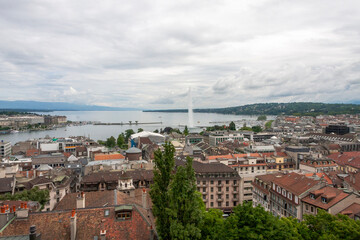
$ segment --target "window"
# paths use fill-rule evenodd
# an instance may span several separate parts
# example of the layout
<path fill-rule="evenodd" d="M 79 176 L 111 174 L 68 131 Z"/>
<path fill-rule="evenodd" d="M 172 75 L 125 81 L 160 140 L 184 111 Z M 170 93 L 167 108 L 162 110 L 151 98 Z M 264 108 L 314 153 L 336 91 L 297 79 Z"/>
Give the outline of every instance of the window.
<path fill-rule="evenodd" d="M 235 180 L 234 179 L 233 184 L 237 184 L 237 180 Z"/>
<path fill-rule="evenodd" d="M 104 216 L 109 216 L 110 214 L 110 210 L 108 209 L 107 208 L 104 212 Z"/>
<path fill-rule="evenodd" d="M 237 201 L 234 201 L 233 204 L 233 206 L 236 206 L 237 205 Z"/>
<path fill-rule="evenodd" d="M 213 192 L 213 187 L 211 187 L 211 192 Z"/>
<path fill-rule="evenodd" d="M 313 213 L 314 209 L 311 205 L 311 213 L 312 211 Z"/>
<path fill-rule="evenodd" d="M 214 181 L 212 180 L 209 182 L 212 184 L 214 184 Z"/>
<path fill-rule="evenodd" d="M 275 190 L 275 184 L 273 182 L 273 190 Z"/>
<path fill-rule="evenodd" d="M 322 202 L 323 203 L 327 203 L 327 199 L 324 197 L 321 198 Z"/>
<path fill-rule="evenodd" d="M 218 207 L 221 207 L 222 205 L 222 203 L 220 202 L 218 202 Z"/>
<path fill-rule="evenodd" d="M 237 198 L 237 194 L 235 194 L 234 193 L 233 198 Z"/>
<path fill-rule="evenodd" d="M 277 190 L 278 191 L 276 192 L 281 193 L 281 189 L 278 185 Z"/>
<path fill-rule="evenodd" d="M 292 199 L 292 193 L 288 192 L 288 197 L 291 201 Z"/>
<path fill-rule="evenodd" d="M 226 206 L 229 206 L 229 202 L 226 202 Z"/>
<path fill-rule="evenodd" d="M 212 201 L 210 204 L 210 205 L 212 208 L 214 204 L 213 203 Z"/>
<path fill-rule="evenodd" d="M 200 181 L 197 181 L 197 184 L 200 184 Z"/>
<path fill-rule="evenodd" d="M 286 196 L 286 190 L 282 189 L 282 195 L 285 196 Z"/>
<path fill-rule="evenodd" d="M 229 184 L 229 180 L 226 180 L 226 184 Z"/>
<path fill-rule="evenodd" d="M 206 192 L 206 188 L 204 186 L 203 188 L 203 192 Z"/>
<path fill-rule="evenodd" d="M 226 187 L 226 191 L 229 191 L 229 187 Z"/>
<path fill-rule="evenodd" d="M 119 212 L 117 213 L 116 214 L 116 219 L 119 220 L 127 220 L 131 219 L 131 212 Z"/>
<path fill-rule="evenodd" d="M 295 196 L 295 203 L 298 204 L 299 202 L 299 200 L 297 196 Z"/>
<path fill-rule="evenodd" d="M 221 180 L 219 180 L 218 182 L 219 186 L 221 184 Z"/>
<path fill-rule="evenodd" d="M 308 204 L 305 205 L 306 211 L 308 211 Z"/>
<path fill-rule="evenodd" d="M 237 187 L 235 187 L 234 186 L 233 191 L 237 191 Z"/>
<path fill-rule="evenodd" d="M 221 187 L 218 187 L 218 192 L 221 192 L 222 188 L 221 190 Z"/>
<path fill-rule="evenodd" d="M 203 181 L 203 185 L 207 184 L 206 183 L 206 181 Z"/>
<path fill-rule="evenodd" d="M 229 194 L 226 194 L 226 199 L 229 199 Z"/>
<path fill-rule="evenodd" d="M 213 199 L 213 195 L 211 195 L 210 198 Z"/>
<path fill-rule="evenodd" d="M 315 199 L 315 195 L 312 193 L 311 192 L 310 197 L 311 199 Z"/>

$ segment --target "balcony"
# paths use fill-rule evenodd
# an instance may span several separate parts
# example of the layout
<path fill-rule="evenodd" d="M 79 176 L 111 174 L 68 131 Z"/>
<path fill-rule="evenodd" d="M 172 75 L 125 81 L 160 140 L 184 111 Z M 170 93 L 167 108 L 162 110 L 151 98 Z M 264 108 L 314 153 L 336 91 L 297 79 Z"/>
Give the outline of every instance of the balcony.
<path fill-rule="evenodd" d="M 216 191 L 217 194 L 223 194 L 223 193 L 222 189 L 221 191 Z"/>
<path fill-rule="evenodd" d="M 225 185 L 223 184 L 216 184 L 217 187 L 223 187 Z"/>
<path fill-rule="evenodd" d="M 202 191 L 202 195 L 207 195 L 207 191 L 203 192 Z"/>
<path fill-rule="evenodd" d="M 236 191 L 232 191 L 232 194 L 237 194 L 238 193 L 237 189 Z"/>
<path fill-rule="evenodd" d="M 222 202 L 224 200 L 222 198 L 218 198 L 217 201 L 218 202 Z"/>
<path fill-rule="evenodd" d="M 239 184 L 237 183 L 234 184 L 233 182 L 232 186 L 239 186 Z"/>

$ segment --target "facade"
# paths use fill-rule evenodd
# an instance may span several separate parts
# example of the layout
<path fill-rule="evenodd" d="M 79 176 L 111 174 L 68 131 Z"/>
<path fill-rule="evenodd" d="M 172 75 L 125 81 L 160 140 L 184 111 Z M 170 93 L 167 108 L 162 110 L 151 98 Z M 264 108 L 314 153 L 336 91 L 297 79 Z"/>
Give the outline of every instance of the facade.
<path fill-rule="evenodd" d="M 345 125 L 330 125 L 325 128 L 325 134 L 333 134 L 331 133 L 338 135 L 342 135 L 346 134 L 350 132 L 350 128 Z"/>
<path fill-rule="evenodd" d="M 287 155 L 288 154 L 281 152 L 279 152 L 274 155 L 266 158 L 267 169 L 267 173 L 270 173 L 282 171 L 288 171 L 295 170 L 296 163 L 292 160 L 292 158 Z"/>
<path fill-rule="evenodd" d="M 209 144 L 212 146 L 216 146 L 220 143 L 221 143 L 230 139 L 234 140 L 243 141 L 244 139 L 244 135 L 240 133 L 231 133 L 225 134 L 219 134 L 209 135 Z"/>
<path fill-rule="evenodd" d="M 307 171 L 314 173 L 327 172 L 332 171 L 336 171 L 337 169 L 337 165 L 334 160 L 333 160 L 329 158 L 318 158 L 308 157 L 300 161 L 300 164 L 299 169 Z"/>
<path fill-rule="evenodd" d="M 201 163 L 193 160 L 193 168 L 194 168 L 197 181 L 197 187 L 198 191 L 202 194 L 202 198 L 205 204 L 206 208 L 215 208 L 223 210 L 225 212 L 231 212 L 232 208 L 236 206 L 242 202 L 240 191 L 241 187 L 241 179 L 237 172 L 233 169 L 223 164 L 219 163 Z M 181 166 L 185 165 L 185 162 L 181 160 L 177 160 L 176 163 L 177 166 Z"/>
<path fill-rule="evenodd" d="M 355 194 L 346 193 L 343 191 L 333 187 L 327 186 L 317 190 L 311 191 L 309 195 L 302 199 L 303 208 L 303 214 L 307 214 L 316 215 L 319 209 L 325 210 L 329 213 L 334 215 L 339 213 L 346 208 L 355 202 L 357 198 Z"/>
<path fill-rule="evenodd" d="M 8 142 L 1 141 L 0 144 L 0 158 L 4 158 L 10 156 L 11 152 L 11 144 L 12 143 Z"/>
<path fill-rule="evenodd" d="M 302 199 L 307 196 L 310 191 L 319 189 L 325 185 L 325 183 L 311 179 L 299 174 L 295 173 L 291 173 L 287 174 L 284 174 L 280 176 L 276 176 L 272 181 L 272 186 L 270 190 L 270 204 L 271 202 L 270 210 L 275 216 L 284 217 L 288 217 L 290 216 L 302 220 Z"/>
<path fill-rule="evenodd" d="M 277 176 L 281 176 L 282 174 L 280 173 L 276 173 L 278 174 L 269 174 L 256 176 L 253 182 L 252 181 L 253 191 L 253 196 L 252 200 L 253 202 L 253 206 L 261 205 L 266 211 L 270 211 L 271 213 L 270 191 L 270 190 L 272 186 L 272 182 Z"/>

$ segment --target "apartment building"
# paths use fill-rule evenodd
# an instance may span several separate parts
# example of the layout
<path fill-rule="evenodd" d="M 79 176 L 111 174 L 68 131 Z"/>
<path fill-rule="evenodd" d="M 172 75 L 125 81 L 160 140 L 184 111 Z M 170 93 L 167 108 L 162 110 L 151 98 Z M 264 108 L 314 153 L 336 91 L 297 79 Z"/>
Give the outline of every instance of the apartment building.
<path fill-rule="evenodd" d="M 10 156 L 11 152 L 11 146 L 10 142 L 4 142 L 3 139 L 0 143 L 0 158 L 4 158 Z"/>
<path fill-rule="evenodd" d="M 351 193 L 347 193 L 340 189 L 335 188 L 333 187 L 327 186 L 320 189 L 311 191 L 309 195 L 302 199 L 303 208 L 303 214 L 307 214 L 316 215 L 320 209 L 324 210 L 333 215 L 340 213 L 344 209 L 351 205 L 355 202 L 360 203 L 360 199 L 355 194 Z"/>
<path fill-rule="evenodd" d="M 306 176 L 295 173 L 282 174 L 284 175 L 276 176 L 272 181 L 272 187 L 270 190 L 270 200 L 271 204 L 270 208 L 272 213 L 276 216 L 283 217 L 287 217 L 291 216 L 300 220 L 302 220 L 303 213 L 302 210 L 302 199 L 308 195 L 310 191 L 316 190 L 326 185 L 324 182 L 314 180 L 306 177 Z"/>
<path fill-rule="evenodd" d="M 267 173 L 270 173 L 282 171 L 287 171 L 294 170 L 296 165 L 296 164 L 291 157 L 289 157 L 286 153 L 282 152 L 278 152 L 274 155 L 269 157 L 264 158 L 266 159 L 267 169 Z"/>
<path fill-rule="evenodd" d="M 241 186 L 241 179 L 237 172 L 232 168 L 220 163 L 204 163 L 193 161 L 193 166 L 195 173 L 197 181 L 197 189 L 202 195 L 203 200 L 207 209 L 210 208 L 215 208 L 223 210 L 225 212 L 231 212 L 232 208 L 238 205 L 242 200 L 240 192 Z M 176 165 L 181 166 L 185 165 L 185 161 L 180 160 L 176 160 Z"/>
<path fill-rule="evenodd" d="M 310 157 L 310 156 L 300 161 L 299 169 L 315 173 L 326 172 L 332 171 L 336 171 L 337 169 L 337 165 L 333 159 L 322 157 L 323 158 L 318 158 Z"/>
<path fill-rule="evenodd" d="M 236 154 L 232 155 L 236 158 L 236 163 L 229 166 L 239 173 L 238 174 L 241 178 L 241 187 L 240 192 L 243 201 L 251 201 L 253 197 L 253 188 L 252 183 L 257 175 L 261 175 L 266 174 L 267 169 L 267 165 L 263 157 L 259 153 L 255 153 L 251 154 L 249 153 L 247 154 Z"/>
<path fill-rule="evenodd" d="M 230 139 L 235 140 L 243 141 L 244 139 L 244 135 L 240 133 L 232 132 L 234 133 L 221 133 L 210 135 L 209 136 L 209 144 L 212 146 L 216 146 L 220 143 L 221 143 Z"/>

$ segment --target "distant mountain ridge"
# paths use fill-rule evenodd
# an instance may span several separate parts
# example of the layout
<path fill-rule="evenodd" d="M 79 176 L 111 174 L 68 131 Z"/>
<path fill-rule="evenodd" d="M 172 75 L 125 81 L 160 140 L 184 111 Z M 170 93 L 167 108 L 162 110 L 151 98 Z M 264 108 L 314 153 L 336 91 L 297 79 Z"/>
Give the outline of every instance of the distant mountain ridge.
<path fill-rule="evenodd" d="M 246 115 L 299 115 L 297 116 L 304 115 L 315 116 L 325 114 L 331 115 L 344 114 L 356 114 L 360 113 L 360 104 L 333 104 L 325 103 L 303 102 L 294 102 L 292 103 L 259 103 L 233 107 L 221 108 L 195 109 L 194 108 L 194 112 L 205 113 L 218 113 L 223 114 Z M 187 112 L 187 109 L 170 109 L 168 110 L 144 110 L 144 112 Z"/>
<path fill-rule="evenodd" d="M 103 106 L 91 105 L 85 105 L 77 104 L 62 102 L 49 102 L 27 101 L 8 101 L 0 100 L 0 110 L 5 110 L 12 109 L 10 110 L 35 111 L 91 111 L 129 111 L 140 110 L 142 109 L 130 108 L 108 107 Z"/>

